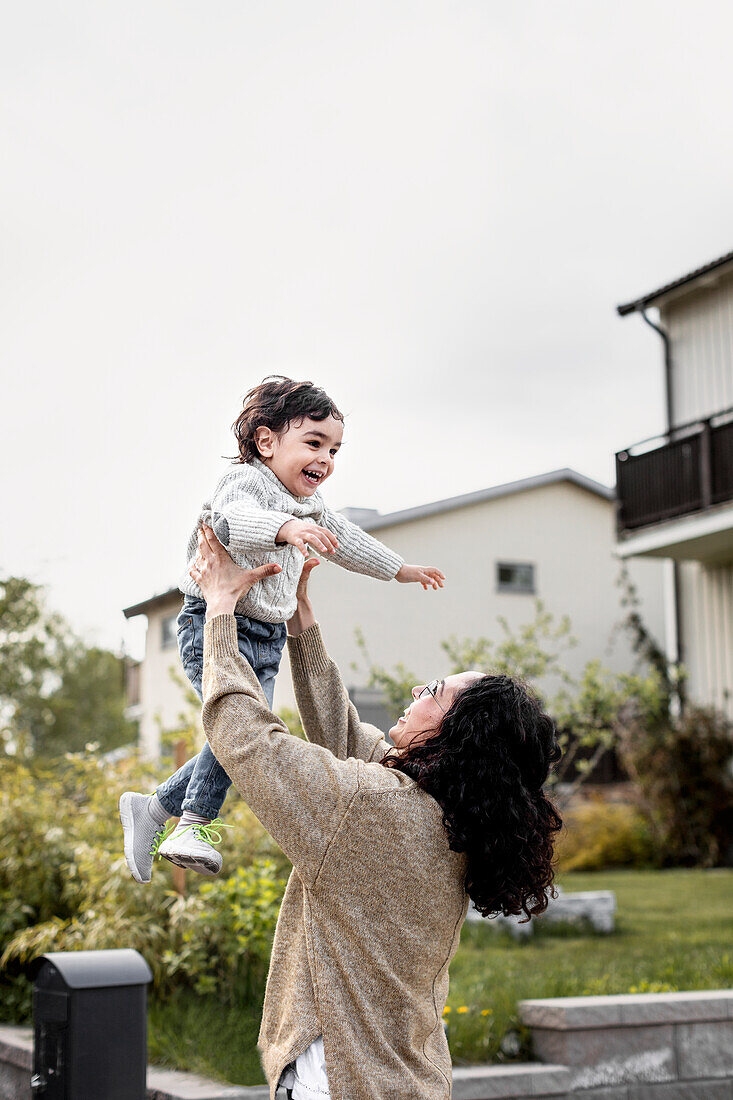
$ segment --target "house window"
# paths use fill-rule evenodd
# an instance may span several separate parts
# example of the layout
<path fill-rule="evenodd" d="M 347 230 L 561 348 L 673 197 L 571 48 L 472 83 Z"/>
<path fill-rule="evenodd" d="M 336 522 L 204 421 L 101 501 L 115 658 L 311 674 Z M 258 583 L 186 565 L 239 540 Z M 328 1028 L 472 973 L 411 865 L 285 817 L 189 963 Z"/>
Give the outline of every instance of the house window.
<path fill-rule="evenodd" d="M 510 562 L 497 562 L 497 591 L 531 594 L 535 592 L 534 564 Z"/>
<path fill-rule="evenodd" d="M 161 648 L 165 649 L 175 647 L 177 643 L 177 615 L 170 615 L 163 618 L 161 625 Z"/>

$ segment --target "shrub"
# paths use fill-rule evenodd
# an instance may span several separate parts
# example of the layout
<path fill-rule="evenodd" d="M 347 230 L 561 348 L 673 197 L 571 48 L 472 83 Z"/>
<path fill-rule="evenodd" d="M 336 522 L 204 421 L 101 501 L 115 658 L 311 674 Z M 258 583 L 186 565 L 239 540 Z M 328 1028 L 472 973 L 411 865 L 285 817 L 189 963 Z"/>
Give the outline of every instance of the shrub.
<path fill-rule="evenodd" d="M 565 827 L 556 846 L 560 871 L 590 871 L 616 867 L 643 868 L 655 866 L 657 862 L 653 832 L 647 820 L 631 805 L 607 803 L 597 797 L 565 813 Z"/>
<path fill-rule="evenodd" d="M 172 888 L 171 865 L 163 860 L 155 864 L 151 884 L 135 884 L 125 863 L 117 803 L 123 789 L 153 790 L 158 776 L 134 756 L 113 764 L 92 753 L 70 755 L 53 768 L 5 756 L 0 763 L 0 826 L 4 841 L 0 857 L 0 984 L 5 1019 L 23 1020 L 30 1013 L 30 986 L 26 976 L 32 959 L 46 951 L 127 947 L 138 949 L 153 969 L 154 989 L 167 994 L 176 989 L 211 990 L 228 1002 L 239 995 L 246 1000 L 264 979 L 271 940 L 289 863 L 238 795 L 228 796 L 223 815 L 236 828 L 225 832 L 225 859 L 235 872 L 212 884 L 193 874 L 187 876 L 187 896 L 181 899 Z"/>
<path fill-rule="evenodd" d="M 621 757 L 628 773 L 634 780 L 640 794 L 640 801 L 655 829 L 666 864 L 707 867 L 733 863 L 733 723 L 714 710 L 688 706 L 679 720 L 652 722 L 636 716 L 620 726 L 619 741 Z"/>
<path fill-rule="evenodd" d="M 240 867 L 228 878 L 204 883 L 196 894 L 177 900 L 172 907 L 170 925 L 170 945 L 164 953 L 162 962 L 168 984 L 184 983 L 200 994 L 216 993 L 223 1002 L 231 1004 L 256 998 L 263 989 L 268 967 L 273 934 L 285 886 L 274 860 L 258 860 L 250 867 Z"/>

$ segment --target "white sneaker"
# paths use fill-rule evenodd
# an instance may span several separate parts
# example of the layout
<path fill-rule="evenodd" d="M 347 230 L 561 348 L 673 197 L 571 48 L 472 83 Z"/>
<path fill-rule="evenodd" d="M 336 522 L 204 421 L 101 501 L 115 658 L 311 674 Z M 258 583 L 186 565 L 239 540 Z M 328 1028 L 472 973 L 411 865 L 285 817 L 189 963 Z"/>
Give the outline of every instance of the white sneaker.
<path fill-rule="evenodd" d="M 119 814 L 123 829 L 125 858 L 133 878 L 139 883 L 144 884 L 150 882 L 152 865 L 158 847 L 168 828 L 172 826 L 172 822 L 159 823 L 154 820 L 149 811 L 152 796 L 134 792 L 124 792 L 119 801 Z"/>
<path fill-rule="evenodd" d="M 179 823 L 158 848 L 158 854 L 178 866 L 208 876 L 216 876 L 222 868 L 222 856 L 210 842 L 210 825 L 202 824 L 183 825 Z M 217 828 L 221 823 L 217 821 Z"/>

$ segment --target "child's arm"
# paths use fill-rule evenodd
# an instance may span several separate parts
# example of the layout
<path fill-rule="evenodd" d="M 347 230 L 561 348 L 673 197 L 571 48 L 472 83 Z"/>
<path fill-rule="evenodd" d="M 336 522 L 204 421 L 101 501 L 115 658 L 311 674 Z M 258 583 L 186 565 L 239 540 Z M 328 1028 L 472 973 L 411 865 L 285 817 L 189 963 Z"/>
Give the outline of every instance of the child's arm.
<path fill-rule="evenodd" d="M 445 575 L 435 567 L 407 565 L 400 556 L 344 517 L 324 506 L 322 525 L 334 533 L 338 540 L 337 549 L 325 558 L 348 570 L 383 580 L 395 579 L 401 583 L 420 582 L 424 589 L 443 587 Z"/>
<path fill-rule="evenodd" d="M 221 480 L 215 491 L 210 507 L 203 511 L 199 520 L 213 529 L 219 541 L 229 552 L 236 551 L 244 555 L 282 550 L 285 545 L 292 544 L 307 557 L 307 545 L 320 554 L 331 554 L 335 549 L 338 541 L 330 531 L 311 520 L 296 519 L 289 513 L 268 508 L 261 480 L 255 471 L 244 466 Z"/>
<path fill-rule="evenodd" d="M 268 509 L 261 479 L 255 471 L 245 466 L 241 468 L 221 480 L 213 496 L 209 513 L 202 514 L 201 520 L 213 528 L 220 542 L 226 547 L 230 554 L 235 551 L 246 556 L 283 549 L 284 541 L 277 538 L 281 528 L 293 518 L 289 513 Z"/>
<path fill-rule="evenodd" d="M 440 570 L 435 567 L 410 565 L 404 564 L 394 578 L 399 582 L 403 583 L 420 582 L 425 590 L 431 587 L 435 589 L 444 587 L 445 576 Z"/>

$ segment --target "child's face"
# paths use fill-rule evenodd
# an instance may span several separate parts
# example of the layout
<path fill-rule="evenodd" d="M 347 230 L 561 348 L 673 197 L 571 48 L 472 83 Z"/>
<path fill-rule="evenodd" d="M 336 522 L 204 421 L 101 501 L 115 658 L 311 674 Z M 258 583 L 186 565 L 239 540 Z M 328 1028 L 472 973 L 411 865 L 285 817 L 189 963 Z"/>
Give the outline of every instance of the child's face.
<path fill-rule="evenodd" d="M 267 428 L 258 428 L 255 437 L 261 459 L 293 495 L 303 497 L 312 496 L 333 471 L 335 458 L 342 443 L 343 423 L 330 416 L 322 421 L 305 418 L 300 421 L 292 421 L 283 432 L 278 435 Z"/>

